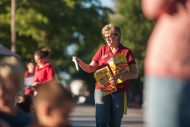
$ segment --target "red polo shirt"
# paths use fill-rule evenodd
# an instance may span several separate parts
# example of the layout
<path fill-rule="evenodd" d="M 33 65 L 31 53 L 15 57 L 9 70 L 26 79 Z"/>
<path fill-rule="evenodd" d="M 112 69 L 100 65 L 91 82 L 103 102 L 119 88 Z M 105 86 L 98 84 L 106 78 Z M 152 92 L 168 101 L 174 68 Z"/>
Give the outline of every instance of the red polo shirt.
<path fill-rule="evenodd" d="M 109 59 L 114 57 L 118 55 L 119 54 L 123 53 L 126 57 L 127 61 L 129 65 L 132 64 L 136 64 L 135 60 L 131 51 L 129 48 L 122 46 L 124 45 L 119 44 L 118 49 L 119 50 L 115 53 L 114 54 L 112 53 L 110 48 L 106 45 L 105 45 L 101 47 L 100 48 L 96 53 L 92 59 L 94 61 L 98 64 L 98 69 L 99 69 L 108 65 L 108 61 Z M 117 85 L 118 92 L 120 92 L 128 90 L 128 81 L 126 81 Z M 96 82 L 96 89 L 100 89 L 97 84 Z"/>
<path fill-rule="evenodd" d="M 46 62 L 42 68 L 39 68 L 39 67 L 37 64 L 35 68 L 34 78 L 33 82 L 38 82 L 42 83 L 52 80 L 55 76 L 55 71 L 53 66 L 50 62 Z"/>

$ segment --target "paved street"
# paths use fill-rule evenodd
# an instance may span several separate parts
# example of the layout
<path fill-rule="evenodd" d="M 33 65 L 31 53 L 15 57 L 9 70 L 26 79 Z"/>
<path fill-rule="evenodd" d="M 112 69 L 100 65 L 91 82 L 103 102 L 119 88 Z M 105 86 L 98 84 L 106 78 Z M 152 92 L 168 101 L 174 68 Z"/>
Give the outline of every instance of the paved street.
<path fill-rule="evenodd" d="M 76 107 L 71 115 L 71 119 L 70 117 L 73 127 L 95 127 L 95 107 L 93 106 L 84 106 L 80 105 L 82 106 L 76 106 Z M 126 115 L 124 115 L 122 122 L 122 126 L 120 127 L 143 127 L 143 118 L 142 109 L 135 109 L 129 108 L 128 110 L 128 114 Z"/>

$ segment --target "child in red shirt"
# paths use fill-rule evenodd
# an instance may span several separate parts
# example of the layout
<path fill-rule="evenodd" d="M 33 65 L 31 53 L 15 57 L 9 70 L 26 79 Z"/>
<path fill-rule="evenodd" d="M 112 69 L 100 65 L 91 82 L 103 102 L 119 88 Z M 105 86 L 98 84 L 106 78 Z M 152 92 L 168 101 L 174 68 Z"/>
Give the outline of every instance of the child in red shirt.
<path fill-rule="evenodd" d="M 34 74 L 35 62 L 33 61 L 28 61 L 26 64 L 27 70 L 25 72 L 24 76 L 25 80 L 25 84 L 26 86 L 30 86 L 32 83 L 33 77 L 34 79 Z"/>

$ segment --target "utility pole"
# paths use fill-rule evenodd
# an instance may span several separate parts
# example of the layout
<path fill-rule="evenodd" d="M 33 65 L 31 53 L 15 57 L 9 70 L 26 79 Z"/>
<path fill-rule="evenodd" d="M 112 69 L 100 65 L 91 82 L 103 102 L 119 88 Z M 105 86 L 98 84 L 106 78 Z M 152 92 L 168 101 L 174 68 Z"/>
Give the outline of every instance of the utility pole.
<path fill-rule="evenodd" d="M 16 35 L 15 32 L 16 34 L 15 29 L 15 20 L 16 6 L 16 0 L 11 0 L 11 50 L 12 52 L 16 52 Z"/>

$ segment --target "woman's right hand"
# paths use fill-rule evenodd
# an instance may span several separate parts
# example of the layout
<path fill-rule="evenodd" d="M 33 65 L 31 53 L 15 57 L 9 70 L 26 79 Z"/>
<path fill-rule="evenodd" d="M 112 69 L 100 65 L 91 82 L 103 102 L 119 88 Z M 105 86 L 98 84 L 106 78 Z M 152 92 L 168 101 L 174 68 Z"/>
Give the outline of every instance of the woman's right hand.
<path fill-rule="evenodd" d="M 78 63 L 83 70 L 89 73 L 90 73 L 94 72 L 97 68 L 98 66 L 96 62 L 95 61 L 91 61 L 91 63 L 89 64 L 84 63 L 79 57 L 73 56 L 72 59 L 73 63 L 75 60 L 77 64 Z"/>
<path fill-rule="evenodd" d="M 76 70 L 79 71 L 79 68 L 78 64 L 79 58 L 75 56 L 74 57 L 73 55 L 72 60 L 75 64 Z"/>

